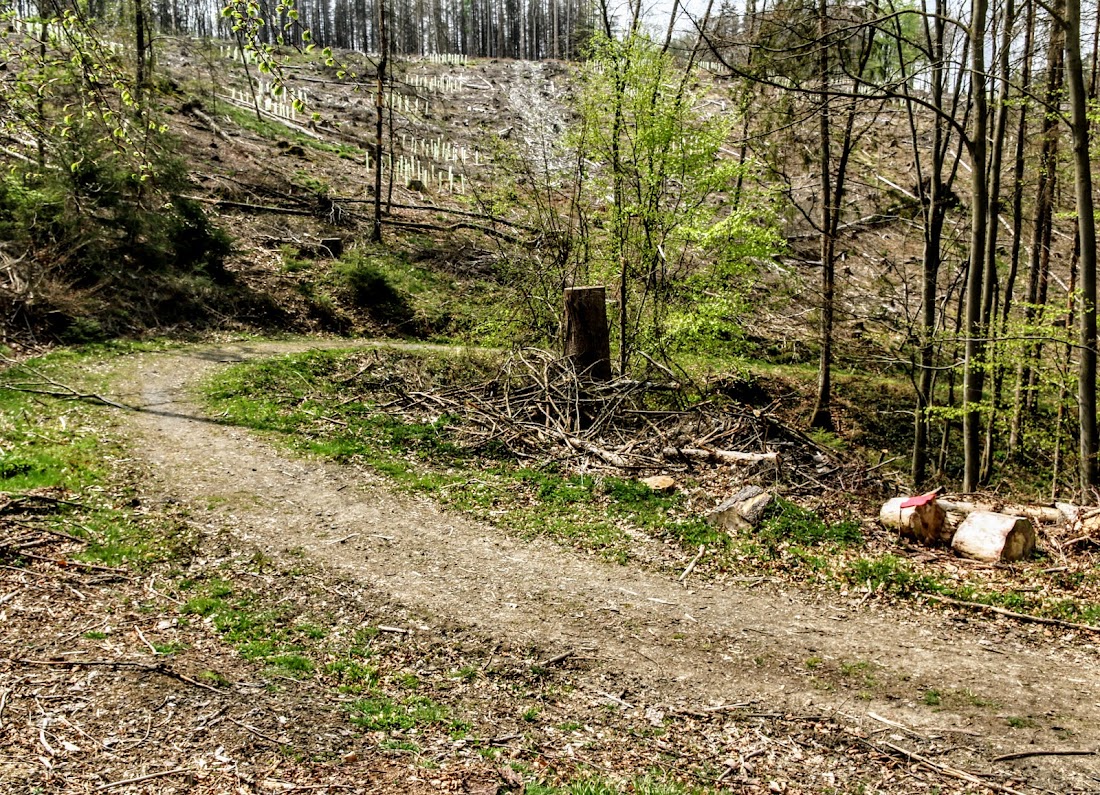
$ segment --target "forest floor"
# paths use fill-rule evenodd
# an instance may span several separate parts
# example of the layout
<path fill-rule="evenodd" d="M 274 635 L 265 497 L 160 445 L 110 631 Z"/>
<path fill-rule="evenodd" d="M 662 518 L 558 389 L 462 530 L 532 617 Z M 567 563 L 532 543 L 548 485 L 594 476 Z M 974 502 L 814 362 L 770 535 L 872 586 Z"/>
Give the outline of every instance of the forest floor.
<path fill-rule="evenodd" d="M 358 468 L 296 457 L 263 438 L 204 414 L 193 390 L 201 380 L 231 362 L 303 349 L 311 343 L 253 343 L 147 352 L 105 361 L 94 373 L 111 385 L 103 395 L 137 411 L 111 411 L 93 431 L 123 441 L 115 468 L 132 481 L 135 509 L 157 519 L 176 550 L 161 566 L 139 571 L 66 562 L 53 555 L 0 571 L 0 631 L 10 658 L 0 661 L 0 777 L 13 792 L 613 792 L 1094 792 L 1100 789 L 1100 654 L 1089 634 L 800 589 L 770 581 L 718 582 L 699 574 L 684 581 L 639 563 L 616 563 L 450 514 L 426 500 L 394 493 L 379 476 Z M 293 626 L 293 652 L 261 666 L 254 651 L 285 631 Z"/>

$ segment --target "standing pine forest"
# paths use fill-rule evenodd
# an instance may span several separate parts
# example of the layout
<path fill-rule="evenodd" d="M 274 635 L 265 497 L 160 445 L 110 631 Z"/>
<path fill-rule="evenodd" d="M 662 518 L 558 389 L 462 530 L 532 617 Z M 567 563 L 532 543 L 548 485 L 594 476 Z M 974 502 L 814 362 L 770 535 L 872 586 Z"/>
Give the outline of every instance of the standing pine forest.
<path fill-rule="evenodd" d="M 1093 180 L 1100 40 L 1100 15 L 1080 0 L 881 1 L 763 0 L 649 7 L 587 0 L 322 0 L 237 2 L 158 0 L 1 2 L 0 293 L 6 344 L 13 349 L 214 328 L 285 329 L 456 340 L 492 348 L 561 348 L 566 288 L 603 286 L 614 378 L 660 369 L 706 389 L 748 394 L 757 376 L 801 394 L 788 408 L 806 433 L 918 488 L 1008 489 L 1034 497 L 1094 503 L 1100 480 L 1097 417 L 1096 235 Z"/>

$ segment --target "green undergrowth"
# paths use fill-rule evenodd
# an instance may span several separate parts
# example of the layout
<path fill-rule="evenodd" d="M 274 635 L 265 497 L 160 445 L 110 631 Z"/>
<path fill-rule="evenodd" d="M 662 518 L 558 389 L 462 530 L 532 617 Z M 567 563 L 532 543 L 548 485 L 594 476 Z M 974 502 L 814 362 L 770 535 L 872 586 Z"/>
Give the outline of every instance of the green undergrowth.
<path fill-rule="evenodd" d="M 495 373 L 493 358 L 441 352 L 389 352 L 365 366 L 363 353 L 315 352 L 231 367 L 205 387 L 211 410 L 227 422 L 269 432 L 293 448 L 341 462 L 363 464 L 388 477 L 399 488 L 431 496 L 439 502 L 525 537 L 544 535 L 571 546 L 623 562 L 629 560 L 638 532 L 682 546 L 687 553 L 707 546 L 706 570 L 781 578 L 847 592 L 890 598 L 946 597 L 1087 624 L 1100 619 L 1100 577 L 1094 571 L 1048 572 L 1040 559 L 1017 575 L 991 579 L 980 573 L 917 564 L 902 556 L 895 539 L 846 514 L 843 507 L 816 513 L 778 496 L 756 528 L 727 532 L 717 530 L 689 508 L 684 491 L 663 494 L 629 478 L 571 473 L 552 461 L 521 461 L 490 443 L 473 450 L 463 444 L 460 417 L 427 412 L 416 421 L 380 409 L 390 392 L 356 388 L 361 379 L 397 380 L 415 371 L 425 391 L 484 379 Z"/>
<path fill-rule="evenodd" d="M 462 447 L 455 434 L 459 419 L 443 413 L 426 422 L 409 422 L 380 411 L 375 405 L 349 396 L 347 384 L 355 358 L 349 353 L 314 352 L 232 367 L 209 384 L 206 393 L 212 410 L 232 423 L 274 433 L 295 448 L 339 461 L 368 465 L 404 489 L 433 496 L 442 503 L 526 536 L 543 535 L 622 561 L 630 554 L 630 531 L 639 530 L 683 542 L 724 548 L 729 539 L 711 528 L 701 518 L 685 515 L 683 494 L 662 494 L 630 479 L 567 473 L 551 462 L 540 465 L 522 464 L 505 452 L 491 447 L 474 451 Z M 433 370 L 443 382 L 459 376 L 458 370 L 466 370 L 468 376 L 491 372 L 491 360 L 449 361 L 441 355 L 409 354 L 403 356 Z"/>
<path fill-rule="evenodd" d="M 59 384 L 75 385 L 79 392 L 96 388 L 96 378 L 80 373 L 76 365 L 92 364 L 105 349 L 98 345 L 87 352 L 68 350 L 5 368 L 0 374 L 0 493 L 7 504 L 3 511 L 22 513 L 21 524 L 29 532 L 39 528 L 50 531 L 59 543 L 69 536 L 74 543 L 48 545 L 20 555 L 12 551 L 15 562 L 33 562 L 36 556 L 110 567 L 126 566 L 138 569 L 188 553 L 191 542 L 189 530 L 169 517 L 143 514 L 133 488 L 118 476 L 120 462 L 127 458 L 123 448 L 104 431 L 116 409 L 64 395 L 71 394 Z"/>
<path fill-rule="evenodd" d="M 240 562 L 226 570 L 227 577 L 205 576 L 194 580 L 180 579 L 174 584 L 181 601 L 181 621 L 205 621 L 243 658 L 260 666 L 260 674 L 271 690 L 283 689 L 282 680 L 310 680 L 341 694 L 349 721 L 367 731 L 388 733 L 433 726 L 452 732 L 464 732 L 468 727 L 449 707 L 418 691 L 420 679 L 403 671 L 377 627 L 366 625 L 350 628 L 323 613 L 316 614 L 300 600 L 290 601 L 278 591 L 253 587 L 241 577 Z M 271 559 L 259 555 L 244 566 L 259 576 L 271 573 Z M 310 586 L 299 583 L 299 594 L 313 604 L 317 601 L 309 597 Z M 279 575 L 295 581 L 303 572 L 288 569 Z"/>

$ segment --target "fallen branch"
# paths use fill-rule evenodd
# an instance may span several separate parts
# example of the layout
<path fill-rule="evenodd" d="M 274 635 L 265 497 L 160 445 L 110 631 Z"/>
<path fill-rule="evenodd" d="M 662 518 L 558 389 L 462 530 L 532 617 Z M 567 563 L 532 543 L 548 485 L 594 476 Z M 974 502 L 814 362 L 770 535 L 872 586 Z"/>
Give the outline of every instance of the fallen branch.
<path fill-rule="evenodd" d="M 429 231 L 448 232 L 453 232 L 464 229 L 478 231 L 486 235 L 515 244 L 520 244 L 525 242 L 520 238 L 502 231 L 470 222 L 458 222 L 449 226 L 396 220 L 391 218 L 385 218 L 382 223 L 400 228 Z"/>
<path fill-rule="evenodd" d="M 132 410 L 132 407 L 120 404 L 95 393 L 84 393 L 68 385 L 54 380 L 36 368 L 30 367 L 0 353 L 0 360 L 34 375 L 55 388 L 58 391 L 39 389 L 33 384 L 20 384 L 6 383 L 0 384 L 0 388 L 31 393 L 44 394 L 56 397 L 79 400 L 87 400 L 124 410 Z"/>
<path fill-rule="evenodd" d="M 924 594 L 925 598 L 957 606 L 983 610 L 1025 622 L 1037 623 L 1071 629 L 1100 633 L 1100 627 L 1091 625 L 1025 614 L 986 604 L 955 599 L 935 594 Z"/>
<path fill-rule="evenodd" d="M 79 661 L 75 660 L 50 660 L 16 659 L 11 662 L 27 665 L 55 667 L 97 667 L 130 668 L 145 672 L 160 674 L 221 695 L 226 695 L 226 691 L 214 687 L 197 681 L 175 671 L 163 664 L 157 664 L 153 665 L 130 661 L 94 660 Z"/>
<path fill-rule="evenodd" d="M 694 556 L 678 579 L 678 582 L 683 583 L 695 568 L 697 564 L 704 554 L 706 549 L 706 545 L 700 545 L 698 553 Z"/>
<path fill-rule="evenodd" d="M 413 205 L 389 202 L 387 208 L 421 212 L 436 212 L 450 215 L 473 218 L 492 223 L 497 223 L 525 231 L 535 233 L 541 231 L 536 228 L 497 216 L 439 206 L 425 205 Z M 373 197 L 363 198 L 331 197 L 334 202 L 347 203 L 370 203 L 374 201 Z"/>
<path fill-rule="evenodd" d="M 211 198 L 195 196 L 181 196 L 181 198 L 222 207 L 247 210 L 255 212 L 268 212 L 278 214 L 308 217 L 314 217 L 319 215 L 316 211 L 275 206 L 261 205 Z"/>
<path fill-rule="evenodd" d="M 778 463 L 778 454 L 773 452 L 763 453 L 749 453 L 736 451 L 707 449 L 688 447 L 665 447 L 662 452 L 665 457 L 670 459 L 683 458 L 702 461 L 708 463 L 729 463 L 740 464 L 765 462 Z"/>
<path fill-rule="evenodd" d="M 969 772 L 935 762 L 923 756 L 888 741 L 884 741 L 880 744 L 862 740 L 868 747 L 882 752 L 891 752 L 942 774 L 955 778 L 1009 795 L 1025 795 L 1022 792 L 981 778 Z"/>
<path fill-rule="evenodd" d="M 564 652 L 547 659 L 538 663 L 539 667 L 545 668 L 565 660 L 573 655 L 573 650 L 568 650 Z"/>
<path fill-rule="evenodd" d="M 277 746 L 282 746 L 287 744 L 261 732 L 257 729 L 251 726 L 237 720 L 230 716 L 225 716 L 229 721 L 258 737 L 272 743 Z"/>
<path fill-rule="evenodd" d="M 1081 749 L 1075 749 L 1055 750 L 1034 750 L 1010 753 L 998 756 L 993 759 L 994 762 L 1008 761 L 1040 756 L 1082 756 L 1097 755 L 1097 750 Z"/>

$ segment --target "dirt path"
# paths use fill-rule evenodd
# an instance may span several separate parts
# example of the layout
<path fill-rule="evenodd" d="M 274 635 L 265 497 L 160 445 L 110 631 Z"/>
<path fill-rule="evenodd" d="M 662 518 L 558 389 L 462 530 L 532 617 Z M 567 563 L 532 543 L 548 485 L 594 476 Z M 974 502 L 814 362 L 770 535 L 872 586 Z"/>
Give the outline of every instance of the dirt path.
<path fill-rule="evenodd" d="M 135 454 L 150 463 L 151 489 L 186 502 L 200 521 L 231 528 L 243 543 L 269 550 L 296 549 L 372 587 L 421 616 L 425 627 L 465 626 L 501 640 L 543 648 L 548 656 L 569 650 L 590 660 L 598 674 L 619 679 L 633 701 L 649 704 L 760 702 L 770 708 L 841 714 L 870 727 L 887 728 L 872 713 L 926 735 L 957 733 L 976 745 L 975 763 L 1018 750 L 1100 748 L 1100 666 L 1093 638 L 897 609 L 774 589 L 745 589 L 701 583 L 685 589 L 668 576 L 611 563 L 542 541 L 518 541 L 504 532 L 443 512 L 428 502 L 391 493 L 380 480 L 357 469 L 293 458 L 246 431 L 211 422 L 194 403 L 188 390 L 224 363 L 306 346 L 274 343 L 144 355 L 128 360 L 119 398 L 144 410 L 132 415 Z M 1034 782 L 1055 791 L 1100 791 L 1100 766 L 1095 757 L 1042 757 L 1021 762 Z M 937 691 L 939 704 L 923 703 L 929 689 Z"/>

